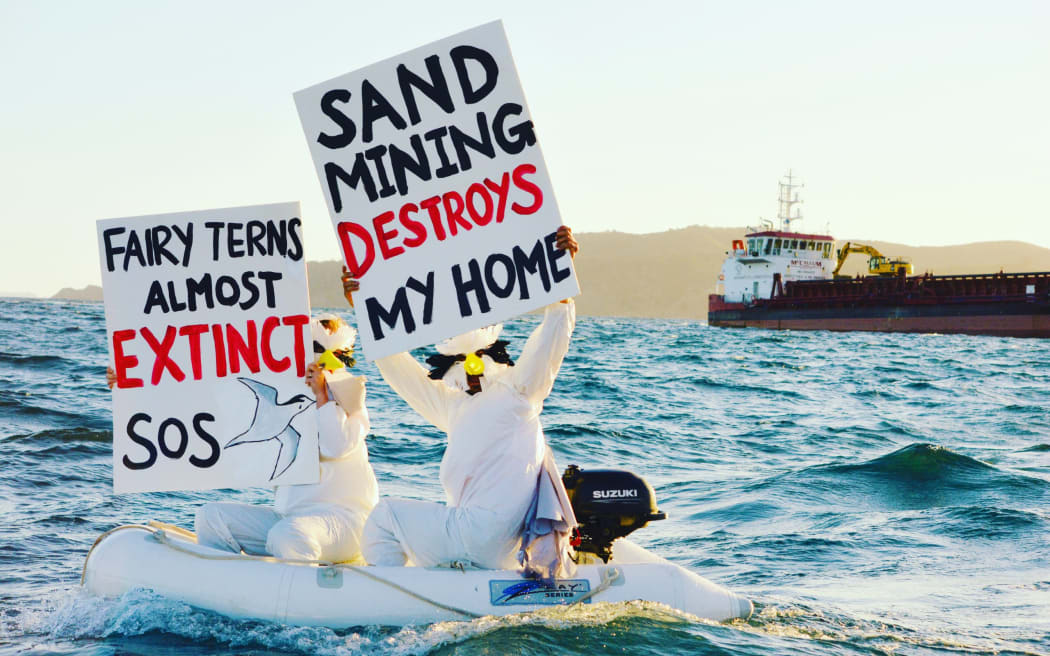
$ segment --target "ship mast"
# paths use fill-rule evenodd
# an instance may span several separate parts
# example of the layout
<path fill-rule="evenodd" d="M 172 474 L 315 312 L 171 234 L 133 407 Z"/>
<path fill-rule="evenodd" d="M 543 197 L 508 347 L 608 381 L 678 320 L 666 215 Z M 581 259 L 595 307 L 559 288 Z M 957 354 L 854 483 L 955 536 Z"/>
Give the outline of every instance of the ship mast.
<path fill-rule="evenodd" d="M 802 219 L 801 210 L 797 205 L 803 202 L 798 197 L 798 192 L 794 190 L 804 187 L 803 183 L 794 184 L 792 172 L 789 168 L 789 172 L 786 177 L 786 182 L 782 179 L 779 183 L 778 212 L 777 217 L 780 222 L 780 231 L 790 231 L 792 222 Z"/>

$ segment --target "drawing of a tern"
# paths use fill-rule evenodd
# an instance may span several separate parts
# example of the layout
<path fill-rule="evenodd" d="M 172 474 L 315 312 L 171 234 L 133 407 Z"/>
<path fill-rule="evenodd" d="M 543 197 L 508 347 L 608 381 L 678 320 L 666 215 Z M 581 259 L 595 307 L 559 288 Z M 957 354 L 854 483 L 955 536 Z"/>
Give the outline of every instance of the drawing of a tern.
<path fill-rule="evenodd" d="M 284 402 L 277 403 L 277 390 L 273 387 L 248 378 L 238 377 L 238 381 L 250 388 L 256 398 L 256 405 L 252 420 L 247 430 L 227 443 L 225 448 L 246 444 L 276 440 L 280 443 L 279 449 L 271 480 L 284 473 L 296 459 L 301 436 L 290 424 L 293 419 L 313 404 L 314 400 L 302 394 L 297 394 Z"/>

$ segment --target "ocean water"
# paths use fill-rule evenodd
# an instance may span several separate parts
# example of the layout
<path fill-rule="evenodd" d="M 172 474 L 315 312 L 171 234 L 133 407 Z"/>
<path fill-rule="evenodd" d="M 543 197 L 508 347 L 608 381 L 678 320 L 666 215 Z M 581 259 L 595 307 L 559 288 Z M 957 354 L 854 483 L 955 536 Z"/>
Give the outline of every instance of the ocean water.
<path fill-rule="evenodd" d="M 158 520 L 189 526 L 199 503 L 222 498 L 267 504 L 269 490 L 118 495 L 111 492 L 111 414 L 104 378 L 106 352 L 102 305 L 0 299 L 0 654 L 232 654 L 1050 654 L 1050 341 L 962 336 L 807 333 L 716 329 L 691 321 L 581 318 L 567 359 L 543 414 L 544 425 L 560 466 L 629 468 L 649 480 L 668 519 L 636 532 L 631 539 L 755 601 L 750 620 L 713 624 L 652 603 L 598 604 L 506 617 L 400 628 L 360 627 L 342 631 L 233 620 L 140 590 L 112 600 L 92 597 L 78 587 L 84 557 L 98 534 L 119 524 Z M 443 436 L 421 422 L 365 362 L 373 424 L 370 456 L 385 494 L 441 499 L 438 472 Z M 525 317 L 505 327 L 515 355 L 538 318 Z"/>

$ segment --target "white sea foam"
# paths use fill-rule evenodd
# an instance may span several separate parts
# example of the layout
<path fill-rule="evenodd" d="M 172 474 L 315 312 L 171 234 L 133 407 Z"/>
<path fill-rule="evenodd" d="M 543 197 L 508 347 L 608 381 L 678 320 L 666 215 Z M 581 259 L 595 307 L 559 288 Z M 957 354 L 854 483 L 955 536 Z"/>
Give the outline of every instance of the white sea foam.
<path fill-rule="evenodd" d="M 624 619 L 647 618 L 663 623 L 688 625 L 704 621 L 661 604 L 649 602 L 602 603 L 543 609 L 535 612 L 504 616 L 486 616 L 470 621 L 454 621 L 400 628 L 366 627 L 338 631 L 322 627 L 291 626 L 258 621 L 232 619 L 163 597 L 147 590 L 133 590 L 117 598 L 102 598 L 77 589 L 53 598 L 48 602 L 23 614 L 18 633 L 38 636 L 50 643 L 144 636 L 153 633 L 169 634 L 194 642 L 214 642 L 232 649 L 262 648 L 327 656 L 411 656 L 428 653 L 438 648 L 480 638 L 504 629 L 534 627 L 540 630 L 560 630 L 583 627 L 593 627 Z"/>

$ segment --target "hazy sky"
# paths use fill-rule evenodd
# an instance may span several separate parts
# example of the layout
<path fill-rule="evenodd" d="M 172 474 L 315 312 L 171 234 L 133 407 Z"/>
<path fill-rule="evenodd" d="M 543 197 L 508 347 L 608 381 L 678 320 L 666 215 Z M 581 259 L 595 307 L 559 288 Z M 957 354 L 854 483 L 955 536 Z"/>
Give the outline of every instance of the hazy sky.
<path fill-rule="evenodd" d="M 914 2 L 608 2 L 241 2 L 0 1 L 0 186 L 5 237 L 0 243 L 0 292 L 54 293 L 61 287 L 99 283 L 95 222 L 99 218 L 301 200 L 308 259 L 336 259 L 339 252 L 293 102 L 294 91 L 496 18 L 503 19 L 565 222 L 578 231 L 650 232 L 691 225 L 739 226 L 775 216 L 777 181 L 790 167 L 806 181 L 803 230 L 921 245 L 943 245 L 988 240 L 1024 240 L 1050 248 L 1050 2 Z"/>

